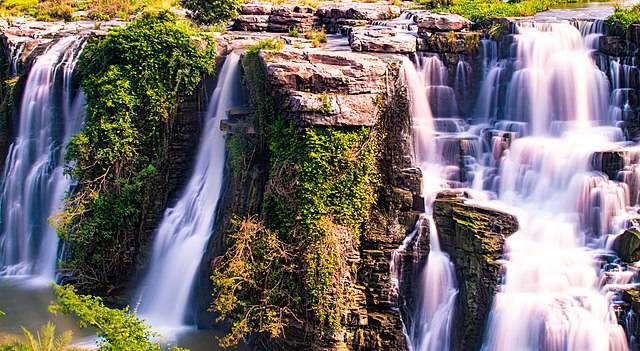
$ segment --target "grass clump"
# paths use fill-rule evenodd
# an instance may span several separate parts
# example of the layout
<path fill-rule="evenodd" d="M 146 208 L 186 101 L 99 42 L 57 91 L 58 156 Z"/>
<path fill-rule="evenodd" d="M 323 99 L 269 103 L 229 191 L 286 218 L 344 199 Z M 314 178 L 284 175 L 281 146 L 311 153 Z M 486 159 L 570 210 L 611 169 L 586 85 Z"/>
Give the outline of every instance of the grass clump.
<path fill-rule="evenodd" d="M 514 17 L 531 16 L 536 13 L 548 10 L 553 4 L 570 3 L 577 2 L 580 0 L 531 0 L 511 1 L 505 2 L 501 0 L 448 0 L 444 1 L 429 1 L 421 3 L 426 7 L 432 9 L 437 9 L 440 11 L 458 14 L 473 21 L 480 21 L 487 18 L 496 17 Z"/>

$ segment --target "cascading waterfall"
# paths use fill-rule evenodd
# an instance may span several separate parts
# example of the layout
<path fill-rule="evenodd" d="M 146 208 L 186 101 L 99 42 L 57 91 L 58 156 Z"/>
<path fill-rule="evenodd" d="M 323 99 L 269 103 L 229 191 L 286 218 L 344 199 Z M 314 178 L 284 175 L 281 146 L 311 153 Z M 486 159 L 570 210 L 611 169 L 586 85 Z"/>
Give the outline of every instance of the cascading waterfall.
<path fill-rule="evenodd" d="M 408 90 L 414 124 L 415 162 L 422 168 L 427 209 L 431 207 L 430 196 L 443 188 L 473 188 L 465 192 L 482 201 L 492 200 L 492 206 L 517 215 L 521 229 L 506 240 L 503 285 L 494 300 L 482 350 L 625 350 L 629 348 L 624 330 L 618 323 L 615 308 L 621 289 L 632 281 L 634 274 L 625 271 L 604 247 L 609 238 L 628 227 L 640 197 L 635 187 L 640 183 L 640 170 L 627 167 L 612 179 L 603 171 L 596 171 L 601 153 L 609 151 L 624 151 L 625 157 L 638 158 L 638 146 L 630 146 L 620 128 L 629 86 L 625 64 L 618 60 L 609 63 L 609 76 L 598 68 L 592 56 L 602 29 L 601 23 L 579 23 L 580 29 L 567 23 L 540 23 L 522 22 L 516 28 L 514 57 L 499 59 L 494 41 L 483 41 L 482 83 L 475 110 L 469 119 L 477 125 L 468 125 L 457 116 L 453 107 L 442 108 L 447 101 L 451 101 L 443 74 L 437 55 L 422 59 L 415 71 L 406 62 L 402 71 Z M 434 227 L 431 232 L 431 250 L 416 299 L 419 305 L 407 324 L 407 338 L 411 350 L 446 350 L 449 346 L 449 324 L 454 311 L 455 281 L 451 264 L 439 248 Z M 625 159 L 624 164 L 636 164 Z"/>
<path fill-rule="evenodd" d="M 58 243 L 56 230 L 47 224 L 48 217 L 63 206 L 65 193 L 71 185 L 70 177 L 63 175 L 63 147 L 72 134 L 80 130 L 83 99 L 83 93 L 74 93 L 72 86 L 72 74 L 86 38 L 78 36 L 69 36 L 59 40 L 37 59 L 30 71 L 19 112 L 19 125 L 18 136 L 11 146 L 7 157 L 1 192 L 2 234 L 0 238 L 0 275 L 39 275 L 49 279 L 54 278 Z"/>
<path fill-rule="evenodd" d="M 218 82 L 211 98 L 193 170 L 180 198 L 174 207 L 167 209 L 156 233 L 148 272 L 142 283 L 139 295 L 140 302 L 138 313 L 152 325 L 159 327 L 178 327 L 184 325 L 194 280 L 206 246 L 213 229 L 218 199 L 221 193 L 225 160 L 225 133 L 220 130 L 220 121 L 226 118 L 227 109 L 242 104 L 241 76 L 240 72 L 239 55 L 234 52 L 227 57 L 219 75 Z"/>
<path fill-rule="evenodd" d="M 593 252 L 587 246 L 598 246 L 597 238 L 611 234 L 616 217 L 622 215 L 630 204 L 627 185 L 609 180 L 606 174 L 592 170 L 591 160 L 596 152 L 618 148 L 616 142 L 623 141 L 621 129 L 596 126 L 612 122 L 607 117 L 609 83 L 604 73 L 598 70 L 589 53 L 590 36 L 583 37 L 576 28 L 567 24 L 529 24 L 521 27 L 517 38 L 519 64 L 510 88 L 511 92 L 525 91 L 519 98 L 531 107 L 524 106 L 511 98 L 510 116 L 533 124 L 532 136 L 515 139 L 505 153 L 500 171 L 499 199 L 514 209 L 520 223 L 520 230 L 506 240 L 507 261 L 503 287 L 495 299 L 484 345 L 484 350 L 628 350 L 625 335 L 609 299 L 612 295 L 602 293 L 609 288 L 601 285 Z M 630 277 L 619 275 L 616 283 L 628 284 Z M 548 130 L 555 125 L 561 128 Z"/>

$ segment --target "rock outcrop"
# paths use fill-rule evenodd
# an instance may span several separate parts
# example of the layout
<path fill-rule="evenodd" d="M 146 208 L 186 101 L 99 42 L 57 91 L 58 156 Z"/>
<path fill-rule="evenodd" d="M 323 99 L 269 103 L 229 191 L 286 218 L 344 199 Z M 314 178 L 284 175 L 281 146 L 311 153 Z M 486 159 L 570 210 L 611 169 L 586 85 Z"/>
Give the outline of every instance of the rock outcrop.
<path fill-rule="evenodd" d="M 378 57 L 348 52 L 338 52 L 315 50 L 286 49 L 275 52 L 262 51 L 260 55 L 266 74 L 268 84 L 275 97 L 278 112 L 298 125 L 365 126 L 371 126 L 376 123 L 379 112 L 379 100 L 384 90 L 384 78 L 387 72 L 387 64 Z"/>
<path fill-rule="evenodd" d="M 437 228 L 442 250 L 448 253 L 456 269 L 456 276 L 459 286 L 459 290 L 453 322 L 451 345 L 452 349 L 461 350 L 478 350 L 481 346 L 483 334 L 494 296 L 497 292 L 501 278 L 501 266 L 498 260 L 502 259 L 504 240 L 519 229 L 515 216 L 468 202 L 458 193 L 446 191 L 438 194 L 434 207 L 434 220 Z"/>

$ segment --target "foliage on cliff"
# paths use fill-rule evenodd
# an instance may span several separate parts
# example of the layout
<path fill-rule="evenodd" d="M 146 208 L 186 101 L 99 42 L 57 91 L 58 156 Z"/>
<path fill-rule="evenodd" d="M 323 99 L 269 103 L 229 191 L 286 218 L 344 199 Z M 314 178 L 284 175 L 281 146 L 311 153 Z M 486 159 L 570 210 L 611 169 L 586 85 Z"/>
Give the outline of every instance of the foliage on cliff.
<path fill-rule="evenodd" d="M 242 0 L 182 0 L 181 5 L 190 11 L 189 16 L 199 23 L 210 24 L 224 24 L 237 17 L 244 1 Z"/>
<path fill-rule="evenodd" d="M 614 14 L 613 14 L 607 18 L 607 23 L 611 24 L 616 21 L 620 21 L 622 25 L 625 29 L 629 27 L 632 23 L 640 22 L 640 4 L 636 4 L 632 6 L 626 6 L 622 3 L 617 3 L 614 7 Z"/>
<path fill-rule="evenodd" d="M 56 304 L 49 306 L 49 310 L 55 314 L 75 314 L 80 320 L 80 326 L 85 327 L 89 326 L 93 327 L 100 338 L 98 342 L 98 349 L 102 351 L 118 351 L 122 350 L 157 351 L 162 350 L 162 345 L 158 342 L 152 342 L 151 339 L 160 335 L 152 331 L 150 326 L 146 325 L 143 320 L 137 317 L 135 313 L 131 314 L 126 310 L 114 309 L 104 306 L 100 298 L 87 295 L 79 295 L 71 285 L 63 286 L 53 285 L 54 293 L 59 298 Z M 172 351 L 186 351 L 175 346 Z"/>
<path fill-rule="evenodd" d="M 296 127 L 276 113 L 273 99 L 266 85 L 263 71 L 258 54 L 260 48 L 278 48 L 271 42 L 263 42 L 250 49 L 244 58 L 245 78 L 250 91 L 250 102 L 255 112 L 251 118 L 270 154 L 269 175 L 260 216 L 236 219 L 226 242 L 227 252 L 213 262 L 214 305 L 212 309 L 232 325 L 232 333 L 222 341 L 222 345 L 230 345 L 252 333 L 265 337 L 280 337 L 290 320 L 307 320 L 319 325 L 323 334 L 328 335 L 340 328 L 348 297 L 347 278 L 356 269 L 347 264 L 346 254 L 357 247 L 360 234 L 375 198 L 378 175 L 375 155 L 379 137 L 375 128 Z M 236 165 L 247 164 L 253 150 L 246 147 L 246 143 L 235 142 L 229 145 L 243 145 L 245 149 L 231 153 L 246 155 Z"/>
<path fill-rule="evenodd" d="M 166 11 L 158 14 L 146 14 L 125 28 L 113 30 L 103 39 L 97 39 L 87 44 L 79 59 L 78 73 L 87 100 L 85 128 L 68 142 L 66 157 L 66 172 L 78 181 L 78 187 L 67 198 L 65 211 L 52 218 L 60 236 L 67 244 L 71 258 L 66 262 L 63 270 L 73 275 L 74 282 L 80 288 L 103 293 L 110 286 L 117 286 L 118 280 L 126 278 L 137 246 L 142 238 L 137 237 L 144 192 L 148 190 L 145 181 L 153 174 L 155 166 L 164 151 L 164 141 L 168 127 L 174 119 L 177 105 L 184 97 L 195 89 L 202 75 L 213 71 L 214 48 L 189 28 L 176 24 L 175 16 Z"/>
<path fill-rule="evenodd" d="M 423 3 L 429 8 L 437 9 L 440 11 L 454 13 L 470 19 L 474 21 L 477 21 L 492 17 L 508 17 L 531 16 L 538 12 L 544 11 L 548 10 L 551 5 L 577 2 L 580 0 L 513 0 L 509 1 L 495 0 L 426 0 L 428 1 L 417 1 Z"/>

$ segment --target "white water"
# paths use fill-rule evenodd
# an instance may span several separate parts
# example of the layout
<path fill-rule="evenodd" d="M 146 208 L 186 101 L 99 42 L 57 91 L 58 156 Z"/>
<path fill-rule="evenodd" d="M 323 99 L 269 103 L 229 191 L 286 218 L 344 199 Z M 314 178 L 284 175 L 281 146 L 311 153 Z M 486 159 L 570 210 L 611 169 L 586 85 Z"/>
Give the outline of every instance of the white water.
<path fill-rule="evenodd" d="M 80 128 L 83 93 L 72 94 L 72 73 L 86 38 L 75 36 L 70 36 L 59 40 L 37 59 L 29 74 L 19 112 L 19 125 L 18 136 L 11 146 L 7 157 L 1 190 L 2 234 L 0 238 L 0 275 L 39 275 L 50 281 L 54 276 L 57 255 L 58 239 L 55 230 L 47 224 L 48 217 L 63 206 L 63 199 L 71 184 L 71 180 L 63 174 L 63 145 Z"/>
<path fill-rule="evenodd" d="M 443 111 L 453 112 L 455 108 L 454 90 L 446 86 L 446 70 L 437 57 L 425 57 L 420 59 L 417 71 L 412 62 L 406 59 L 402 67 L 401 75 L 408 89 L 413 125 L 414 162 L 419 166 L 423 174 L 423 190 L 427 212 L 421 220 L 429 222 L 430 249 L 426 264 L 420 276 L 420 290 L 415 308 L 415 312 L 406 331 L 409 351 L 445 351 L 449 349 L 449 338 L 454 305 L 458 290 L 456 284 L 454 268 L 447 255 L 440 248 L 438 234 L 431 213 L 432 197 L 447 184 L 440 175 L 444 170 L 441 164 L 435 161 L 440 157 L 436 153 L 436 136 L 434 120 L 428 97 Z M 412 233 L 402 246 L 397 249 L 393 258 L 406 249 L 407 243 L 416 233 Z M 395 281 L 398 286 L 398 273 L 395 261 L 391 271 Z"/>
<path fill-rule="evenodd" d="M 240 104 L 242 96 L 239 92 L 241 86 L 239 57 L 238 53 L 231 53 L 226 59 L 220 73 L 217 85 L 211 98 L 194 166 L 189 180 L 184 187 L 184 192 L 174 207 L 167 209 L 155 236 L 149 270 L 144 279 L 139 292 L 140 305 L 137 312 L 155 327 L 173 328 L 191 324 L 185 321 L 194 280 L 208 241 L 212 233 L 216 212 L 216 205 L 221 192 L 225 159 L 225 133 L 220 130 L 220 121 L 226 118 L 226 110 Z"/>
<path fill-rule="evenodd" d="M 616 263 L 600 266 L 606 238 L 626 228 L 637 208 L 636 167 L 629 166 L 619 175 L 621 182 L 593 169 L 594 153 L 610 150 L 628 150 L 619 121 L 624 112 L 626 95 L 625 70 L 616 62 L 610 65 L 612 81 L 595 64 L 592 55 L 598 34 L 596 26 L 586 26 L 582 32 L 567 23 L 521 23 L 516 39 L 517 49 L 513 58 L 498 60 L 493 42 L 484 42 L 483 82 L 473 116 L 475 123 L 492 123 L 468 126 L 451 113 L 434 118 L 424 106 L 437 106 L 440 112 L 444 102 L 456 100 L 447 96 L 446 80 L 439 80 L 437 93 L 422 94 L 423 86 L 442 76 L 441 69 L 422 79 L 424 64 L 418 65 L 417 78 L 406 77 L 414 122 L 415 162 L 422 168 L 428 209 L 432 203 L 428 196 L 445 187 L 469 187 L 484 192 L 484 199 L 498 199 L 492 205 L 517 215 L 521 229 L 506 240 L 505 273 L 500 293 L 495 297 L 484 340 L 483 350 L 625 350 L 629 348 L 624 330 L 618 325 L 614 306 L 624 288 L 635 278 Z M 411 350 L 447 350 L 455 284 L 446 272 L 453 271 L 450 261 L 441 259 L 436 235 L 432 231 L 429 261 L 423 273 L 418 310 L 408 323 L 408 340 Z M 498 86 L 506 73 L 511 77 L 507 87 Z M 424 95 L 430 97 L 426 103 L 415 98 Z M 436 68 L 436 58 L 431 56 L 429 65 Z M 507 92 L 506 100 L 497 98 L 503 91 Z M 409 68 L 403 74 L 413 73 Z"/>

